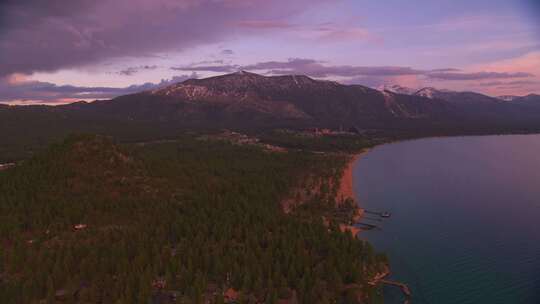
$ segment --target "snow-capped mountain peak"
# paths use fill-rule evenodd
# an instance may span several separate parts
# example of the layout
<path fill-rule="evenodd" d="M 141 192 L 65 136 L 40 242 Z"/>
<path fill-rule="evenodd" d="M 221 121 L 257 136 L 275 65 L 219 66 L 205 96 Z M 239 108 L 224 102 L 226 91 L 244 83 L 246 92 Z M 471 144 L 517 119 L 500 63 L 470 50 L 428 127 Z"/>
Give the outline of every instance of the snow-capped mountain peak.
<path fill-rule="evenodd" d="M 520 96 L 506 95 L 502 95 L 504 96 L 499 96 L 495 98 L 505 101 L 512 101 L 518 98 L 520 98 Z"/>
<path fill-rule="evenodd" d="M 415 95 L 430 98 L 430 99 L 435 98 L 435 97 L 439 92 L 440 91 L 432 87 L 425 87 L 427 88 L 423 88 L 417 91 L 417 92 L 413 94 Z"/>
<path fill-rule="evenodd" d="M 388 84 L 386 85 L 382 85 L 377 88 L 378 90 L 382 92 L 387 91 L 394 93 L 408 95 L 412 95 L 416 90 L 411 88 L 405 87 L 395 84 Z"/>

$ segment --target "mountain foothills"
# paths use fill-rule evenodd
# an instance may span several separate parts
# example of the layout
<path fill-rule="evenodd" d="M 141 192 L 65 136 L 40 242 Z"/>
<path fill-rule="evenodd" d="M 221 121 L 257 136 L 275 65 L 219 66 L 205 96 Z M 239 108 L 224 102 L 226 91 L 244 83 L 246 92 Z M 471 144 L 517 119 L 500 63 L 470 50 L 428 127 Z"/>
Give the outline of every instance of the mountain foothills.
<path fill-rule="evenodd" d="M 202 79 L 192 79 L 157 89 L 118 97 L 111 100 L 101 100 L 88 103 L 83 101 L 60 106 L 12 106 L 0 105 L 0 136 L 4 144 L 0 147 L 0 155 L 3 160 L 17 159 L 19 155 L 64 137 L 73 132 L 82 132 L 107 134 L 124 141 L 148 140 L 159 136 L 164 137 L 178 134 L 178 130 L 195 129 L 202 130 L 225 128 L 241 130 L 265 130 L 279 128 L 305 129 L 314 127 L 347 130 L 352 129 L 373 129 L 395 132 L 406 132 L 412 136 L 517 132 L 532 132 L 540 129 L 540 95 L 495 98 L 472 92 L 455 92 L 425 88 L 417 91 L 397 86 L 384 87 L 378 90 L 359 85 L 344 85 L 336 82 L 315 80 L 306 76 L 296 75 L 269 77 L 243 71 L 236 73 Z"/>

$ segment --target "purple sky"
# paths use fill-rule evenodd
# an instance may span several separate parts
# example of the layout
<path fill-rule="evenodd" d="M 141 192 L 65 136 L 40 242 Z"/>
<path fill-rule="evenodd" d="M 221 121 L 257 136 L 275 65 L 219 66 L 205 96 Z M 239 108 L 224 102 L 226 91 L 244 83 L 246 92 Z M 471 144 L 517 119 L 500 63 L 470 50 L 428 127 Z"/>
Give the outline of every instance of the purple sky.
<path fill-rule="evenodd" d="M 384 0 L 101 0 L 3 0 L 0 5 L 0 102 L 17 103 L 56 103 L 87 99 L 106 98 L 168 84 L 192 77 L 205 77 L 243 69 L 263 74 L 305 74 L 313 77 L 376 87 L 385 84 L 398 84 L 414 88 L 429 86 L 446 89 L 479 91 L 491 95 L 521 95 L 540 92 L 540 3 L 534 0 Z"/>

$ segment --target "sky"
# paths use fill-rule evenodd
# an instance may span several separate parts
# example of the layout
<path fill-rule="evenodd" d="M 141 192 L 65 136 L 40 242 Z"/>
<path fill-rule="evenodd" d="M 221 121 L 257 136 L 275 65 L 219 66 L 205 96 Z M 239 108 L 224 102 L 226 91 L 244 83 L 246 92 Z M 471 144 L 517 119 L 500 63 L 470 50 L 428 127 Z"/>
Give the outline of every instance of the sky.
<path fill-rule="evenodd" d="M 0 3 L 0 102 L 12 104 L 55 104 L 84 100 L 102 99 L 149 89 L 193 78 L 199 78 L 245 70 L 265 75 L 304 74 L 319 79 L 335 80 L 345 84 L 358 84 L 374 87 L 396 84 L 417 89 L 428 86 L 459 91 L 475 91 L 494 96 L 540 94 L 540 1 L 535 0 L 208 0 L 5 0 Z"/>

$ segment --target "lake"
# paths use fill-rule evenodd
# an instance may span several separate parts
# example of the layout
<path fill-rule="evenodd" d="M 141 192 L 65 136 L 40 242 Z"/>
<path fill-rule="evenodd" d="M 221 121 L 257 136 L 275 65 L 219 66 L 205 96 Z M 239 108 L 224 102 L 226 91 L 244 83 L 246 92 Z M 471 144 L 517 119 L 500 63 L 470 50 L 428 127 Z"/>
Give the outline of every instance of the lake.
<path fill-rule="evenodd" d="M 392 217 L 379 221 L 367 219 L 363 221 L 379 225 L 380 229 L 363 232 L 360 237 L 369 240 L 377 250 L 387 253 L 391 262 L 392 278 L 409 284 L 413 293 L 411 304 L 475 303 L 534 304 L 540 303 L 540 135 L 504 135 L 421 139 L 378 146 L 357 161 L 353 174 L 355 192 L 362 207 L 371 210 L 392 212 Z M 384 287 L 385 304 L 403 303 L 403 297 L 397 287 Z"/>

